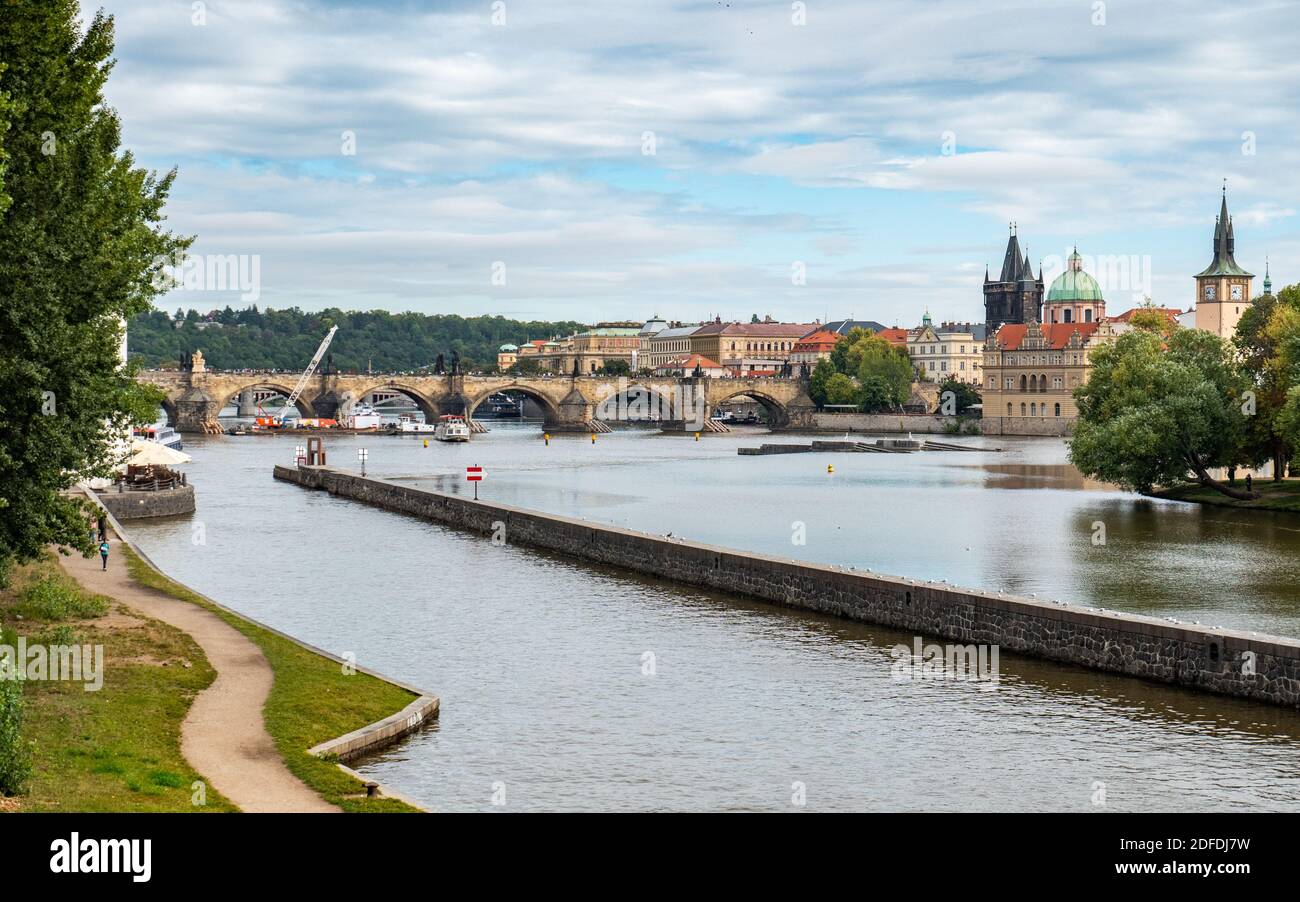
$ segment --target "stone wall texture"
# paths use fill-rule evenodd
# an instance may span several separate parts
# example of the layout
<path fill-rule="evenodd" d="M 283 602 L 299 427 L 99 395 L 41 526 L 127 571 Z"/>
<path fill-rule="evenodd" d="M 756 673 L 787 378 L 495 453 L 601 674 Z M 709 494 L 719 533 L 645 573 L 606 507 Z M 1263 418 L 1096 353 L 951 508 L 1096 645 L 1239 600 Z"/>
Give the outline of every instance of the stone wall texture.
<path fill-rule="evenodd" d="M 989 435 L 1056 436 L 1067 436 L 1071 434 L 1075 423 L 1075 417 L 1059 417 L 985 416 L 981 421 L 983 433 Z"/>
<path fill-rule="evenodd" d="M 811 428 L 817 431 L 842 434 L 846 432 L 875 434 L 884 433 L 947 434 L 957 435 L 951 431 L 960 421 L 956 416 L 903 414 L 876 414 L 815 412 L 811 416 Z M 980 421 L 976 419 L 970 421 L 979 427 Z"/>
<path fill-rule="evenodd" d="M 114 487 L 95 494 L 101 503 L 119 520 L 187 514 L 195 512 L 195 495 L 193 485 L 185 485 L 178 488 L 155 491 L 118 492 Z"/>
<path fill-rule="evenodd" d="M 331 468 L 275 466 L 274 478 L 489 536 L 499 522 L 509 544 L 534 547 L 681 583 L 970 644 L 996 645 L 1006 651 L 1228 695 L 1300 707 L 1300 640 L 1171 623 L 1158 619 L 808 563 L 657 536 L 402 485 Z"/>

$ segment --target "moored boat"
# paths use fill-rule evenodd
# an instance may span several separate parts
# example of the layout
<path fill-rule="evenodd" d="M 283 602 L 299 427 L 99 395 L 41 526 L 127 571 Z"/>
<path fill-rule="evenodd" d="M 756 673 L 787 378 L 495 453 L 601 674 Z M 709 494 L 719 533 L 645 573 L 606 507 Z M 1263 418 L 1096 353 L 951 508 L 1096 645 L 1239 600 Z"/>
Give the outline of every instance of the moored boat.
<path fill-rule="evenodd" d="M 470 431 L 463 416 L 455 415 L 442 415 L 435 429 L 435 438 L 440 441 L 449 442 L 467 442 L 470 438 Z"/>

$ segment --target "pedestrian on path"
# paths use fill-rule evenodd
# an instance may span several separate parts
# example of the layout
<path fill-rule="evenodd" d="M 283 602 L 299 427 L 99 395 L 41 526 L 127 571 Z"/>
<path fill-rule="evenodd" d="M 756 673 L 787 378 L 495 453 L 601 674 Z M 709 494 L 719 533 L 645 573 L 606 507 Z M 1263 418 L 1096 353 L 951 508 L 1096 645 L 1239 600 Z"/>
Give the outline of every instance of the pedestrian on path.
<path fill-rule="evenodd" d="M 107 569 L 107 564 L 110 548 L 109 542 L 105 540 L 100 543 L 99 550 L 103 565 L 101 570 L 106 571 Z"/>
<path fill-rule="evenodd" d="M 105 516 L 101 513 L 98 518 L 97 524 L 99 537 L 99 541 L 103 542 L 107 541 L 107 525 Z"/>

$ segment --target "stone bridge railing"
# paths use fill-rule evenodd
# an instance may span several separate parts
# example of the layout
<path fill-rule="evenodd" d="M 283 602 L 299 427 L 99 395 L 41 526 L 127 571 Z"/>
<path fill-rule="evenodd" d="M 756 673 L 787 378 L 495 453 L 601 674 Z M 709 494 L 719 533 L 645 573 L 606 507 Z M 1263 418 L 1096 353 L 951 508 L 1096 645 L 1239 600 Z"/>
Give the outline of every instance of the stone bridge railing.
<path fill-rule="evenodd" d="M 296 403 L 300 414 L 306 417 L 345 417 L 354 405 L 376 391 L 399 393 L 409 398 L 429 419 L 451 413 L 472 417 L 479 404 L 495 392 L 518 391 L 540 403 L 548 432 L 587 431 L 599 419 L 643 418 L 648 412 L 668 429 L 701 428 L 716 406 L 739 395 L 753 398 L 765 408 L 772 428 L 810 425 L 814 406 L 807 394 L 807 380 L 772 377 L 757 378 L 562 376 L 379 374 L 324 374 L 314 376 Z M 182 371 L 142 370 L 137 379 L 162 389 L 169 421 L 181 432 L 209 432 L 221 410 L 236 402 L 245 416 L 252 412 L 252 391 L 265 390 L 289 395 L 298 378 L 297 374 L 262 371 Z"/>

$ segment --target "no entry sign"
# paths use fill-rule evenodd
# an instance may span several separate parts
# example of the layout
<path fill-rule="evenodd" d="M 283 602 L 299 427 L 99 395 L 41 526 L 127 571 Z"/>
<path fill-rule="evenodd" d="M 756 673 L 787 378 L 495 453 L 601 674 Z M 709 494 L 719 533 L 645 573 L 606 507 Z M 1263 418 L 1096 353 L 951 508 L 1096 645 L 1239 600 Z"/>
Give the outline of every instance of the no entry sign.
<path fill-rule="evenodd" d="M 480 466 L 468 466 L 466 469 L 466 477 L 467 481 L 475 482 L 483 480 L 484 474 L 483 468 Z"/>

